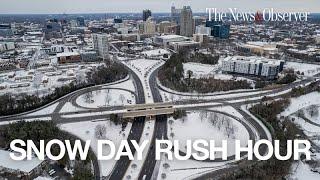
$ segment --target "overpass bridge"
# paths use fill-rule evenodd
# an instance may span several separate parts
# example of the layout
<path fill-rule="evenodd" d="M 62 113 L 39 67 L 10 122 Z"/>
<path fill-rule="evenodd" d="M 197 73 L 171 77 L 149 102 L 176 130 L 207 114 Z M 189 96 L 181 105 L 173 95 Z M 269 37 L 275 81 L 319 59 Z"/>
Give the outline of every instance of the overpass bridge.
<path fill-rule="evenodd" d="M 141 104 L 125 106 L 126 111 L 122 113 L 121 114 L 122 118 L 131 118 L 144 116 L 149 117 L 153 117 L 157 115 L 162 115 L 173 114 L 175 110 L 172 103 L 155 103 L 151 104 Z"/>

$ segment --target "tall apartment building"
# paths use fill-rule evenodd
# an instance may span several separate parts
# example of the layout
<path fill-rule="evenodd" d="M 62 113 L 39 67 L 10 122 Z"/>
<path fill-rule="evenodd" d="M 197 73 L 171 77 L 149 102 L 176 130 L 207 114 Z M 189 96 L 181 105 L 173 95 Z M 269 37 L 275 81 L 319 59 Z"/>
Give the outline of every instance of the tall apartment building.
<path fill-rule="evenodd" d="M 181 9 L 180 20 L 180 35 L 184 36 L 191 37 L 193 36 L 195 27 L 194 26 L 194 21 L 191 8 L 189 7 L 191 6 L 184 6 L 182 10 Z"/>
<path fill-rule="evenodd" d="M 145 21 L 150 17 L 152 16 L 151 10 L 147 9 L 145 10 L 143 10 L 143 21 Z"/>
<path fill-rule="evenodd" d="M 268 79 L 274 79 L 277 77 L 278 73 L 282 71 L 284 65 L 284 61 L 281 60 L 269 59 L 262 57 L 250 56 L 252 57 L 234 56 L 233 57 L 229 57 L 225 58 L 222 62 L 222 71 L 229 73 L 234 73 L 248 75 L 252 75 L 262 77 Z"/>
<path fill-rule="evenodd" d="M 108 41 L 110 36 L 106 34 L 93 34 L 93 40 L 94 50 L 98 53 L 99 57 L 100 57 L 104 60 L 109 58 L 109 46 Z"/>

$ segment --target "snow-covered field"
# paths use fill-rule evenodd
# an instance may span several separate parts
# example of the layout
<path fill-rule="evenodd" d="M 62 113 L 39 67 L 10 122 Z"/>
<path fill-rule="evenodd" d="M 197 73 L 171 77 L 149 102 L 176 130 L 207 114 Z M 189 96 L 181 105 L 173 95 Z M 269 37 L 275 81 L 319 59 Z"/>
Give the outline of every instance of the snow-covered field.
<path fill-rule="evenodd" d="M 305 76 L 310 76 L 314 75 L 318 73 L 320 73 L 320 65 L 310 64 L 304 63 L 292 62 L 288 62 L 285 64 L 285 68 L 287 69 L 291 68 L 289 69 L 294 69 L 295 72 L 300 71 L 301 74 L 303 72 Z"/>
<path fill-rule="evenodd" d="M 299 97 L 297 98 L 292 98 L 291 101 L 290 105 L 286 108 L 284 112 L 281 113 L 282 116 L 287 116 L 299 110 L 300 109 L 302 109 L 311 105 L 319 104 L 320 102 L 320 93 L 318 92 L 313 92 Z"/>
<path fill-rule="evenodd" d="M 186 140 L 195 140 L 199 139 L 210 140 L 215 140 L 217 146 L 221 146 L 222 140 L 228 140 L 228 156 L 234 155 L 235 143 L 236 139 L 241 141 L 242 146 L 246 146 L 249 139 L 249 134 L 246 129 L 241 123 L 234 119 L 218 113 L 213 112 L 201 111 L 197 111 L 193 112 L 188 112 L 186 117 L 180 119 L 174 120 L 171 116 L 168 120 L 168 135 L 169 139 L 174 140 L 179 140 L 180 144 L 179 150 L 185 151 Z M 216 157 L 221 157 L 221 154 L 217 153 Z"/>
<path fill-rule="evenodd" d="M 104 121 L 92 122 L 91 121 L 85 122 L 72 123 L 68 124 L 63 124 L 59 125 L 60 128 L 77 136 L 83 140 L 91 140 L 91 147 L 94 152 L 97 153 L 97 140 L 100 139 L 106 139 L 110 140 L 115 144 L 116 148 L 118 148 L 120 144 L 121 140 L 126 139 L 130 131 L 132 124 L 128 123 L 124 130 L 123 128 L 122 130 L 121 123 L 120 125 L 116 125 L 112 122 L 108 120 Z M 100 168 L 101 176 L 108 176 L 112 171 L 114 165 L 115 165 L 116 161 L 112 159 L 107 161 L 100 160 L 99 163 Z M 107 154 L 111 151 L 110 150 L 109 146 L 105 146 L 102 150 L 103 154 Z M 96 135 L 96 131 L 100 132 L 104 132 L 101 137 Z M 106 130 L 100 131 L 96 130 L 101 128 L 101 127 L 105 129 Z"/>
<path fill-rule="evenodd" d="M 82 107 L 91 108 L 98 108 L 104 106 L 117 106 L 124 105 L 135 104 L 135 95 L 128 91 L 121 90 L 117 89 L 101 89 L 103 90 L 99 90 L 86 93 L 80 96 L 76 99 L 76 103 Z"/>
<path fill-rule="evenodd" d="M 185 73 L 184 76 L 187 77 L 188 77 L 188 71 L 192 71 L 193 72 L 192 77 L 194 78 L 209 77 L 213 76 L 218 69 L 218 65 L 213 65 L 197 63 L 187 62 L 189 63 L 183 63 L 184 73 Z"/>

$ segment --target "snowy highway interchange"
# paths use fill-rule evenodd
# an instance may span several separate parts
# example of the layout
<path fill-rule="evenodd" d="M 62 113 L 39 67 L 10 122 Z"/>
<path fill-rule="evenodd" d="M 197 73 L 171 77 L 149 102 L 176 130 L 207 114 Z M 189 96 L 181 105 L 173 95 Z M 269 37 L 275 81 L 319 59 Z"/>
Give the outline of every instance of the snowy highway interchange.
<path fill-rule="evenodd" d="M 155 161 L 154 144 L 155 139 L 179 140 L 184 143 L 187 139 L 213 139 L 220 143 L 224 139 L 228 140 L 228 146 L 233 146 L 235 139 L 241 140 L 244 147 L 249 139 L 254 140 L 265 139 L 272 140 L 271 135 L 267 127 L 247 110 L 251 105 L 260 102 L 263 97 L 272 97 L 276 99 L 289 92 L 293 87 L 304 86 L 316 80 L 317 73 L 302 78 L 291 84 L 268 90 L 253 89 L 249 90 L 239 90 L 206 94 L 176 92 L 161 85 L 157 79 L 157 71 L 165 62 L 161 59 L 156 60 L 141 56 L 134 59 L 118 58 L 117 61 L 124 64 L 130 73 L 125 79 L 111 83 L 82 89 L 71 93 L 45 106 L 30 112 L 0 118 L 0 126 L 22 120 L 28 121 L 39 120 L 56 122 L 61 129 L 71 133 L 84 140 L 91 140 L 92 151 L 97 152 L 95 144 L 98 140 L 95 135 L 95 128 L 99 125 L 106 127 L 106 133 L 103 138 L 111 140 L 118 146 L 123 139 L 141 141 L 149 140 L 148 150 L 144 152 L 142 161 L 123 158 L 119 160 L 99 161 L 94 162 L 95 175 L 111 179 L 194 179 L 204 177 L 209 174 L 213 175 L 222 170 L 235 167 L 234 152 L 230 148 L 228 154 L 228 161 L 222 161 L 222 159 L 197 161 L 192 159 L 184 161 L 173 160 L 169 161 L 165 155 L 160 161 Z M 182 109 L 187 111 L 187 118 L 175 120 L 167 115 L 158 115 L 151 119 L 144 117 L 137 117 L 124 128 L 111 122 L 108 118 L 110 114 L 120 114 L 126 112 L 127 105 L 160 103 L 165 102 L 173 103 L 173 109 Z M 318 103 L 319 94 L 309 94 L 304 97 L 295 99 L 283 115 L 290 116 L 304 107 Z M 195 75 L 200 76 L 214 72 L 218 67 L 201 67 L 201 64 L 193 63 L 184 64 L 184 68 L 194 69 L 202 69 Z M 310 131 L 319 132 L 320 121 L 307 124 Z M 266 153 L 266 149 L 261 148 L 261 154 Z M 182 150 L 187 145 L 181 144 Z M 213 126 L 214 120 L 219 122 Z M 246 153 L 241 158 L 246 159 Z M 111 151 L 106 147 L 105 152 Z"/>

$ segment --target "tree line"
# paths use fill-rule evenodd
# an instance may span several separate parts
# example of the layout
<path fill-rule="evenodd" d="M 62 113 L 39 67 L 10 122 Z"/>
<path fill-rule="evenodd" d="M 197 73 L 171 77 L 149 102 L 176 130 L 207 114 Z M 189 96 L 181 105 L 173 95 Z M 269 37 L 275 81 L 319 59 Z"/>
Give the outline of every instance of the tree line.
<path fill-rule="evenodd" d="M 51 140 L 56 139 L 60 140 L 64 142 L 66 140 L 70 140 L 72 147 L 77 138 L 74 136 L 64 131 L 62 131 L 51 121 L 34 121 L 30 122 L 20 121 L 19 122 L 8 124 L 10 125 L 2 126 L 0 128 L 0 148 L 6 149 L 10 147 L 10 142 L 16 139 L 20 139 L 26 142 L 28 140 L 32 140 L 39 149 L 40 145 L 40 140 L 45 140 L 45 145 Z M 77 180 L 84 179 L 94 179 L 94 176 L 91 171 L 91 162 L 94 155 L 90 149 L 86 160 L 80 160 L 80 156 L 77 156 L 75 161 L 73 167 L 66 153 L 63 158 L 57 162 L 62 169 L 66 167 L 74 169 L 73 179 Z M 51 149 L 52 154 L 55 156 L 59 155 L 60 150 L 59 146 L 53 145 Z M 46 166 L 43 170 L 47 170 Z M 25 149 L 27 147 L 20 147 Z"/>

